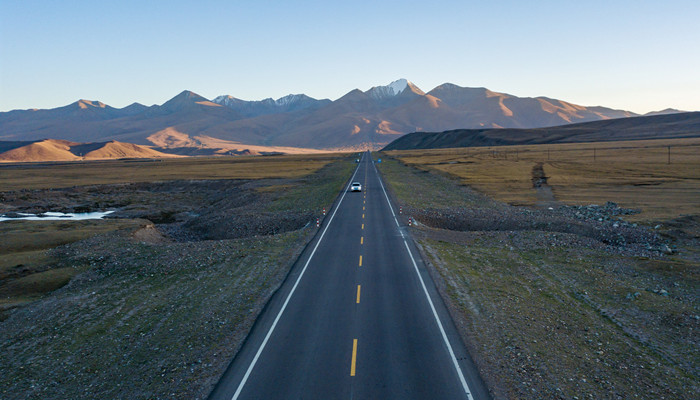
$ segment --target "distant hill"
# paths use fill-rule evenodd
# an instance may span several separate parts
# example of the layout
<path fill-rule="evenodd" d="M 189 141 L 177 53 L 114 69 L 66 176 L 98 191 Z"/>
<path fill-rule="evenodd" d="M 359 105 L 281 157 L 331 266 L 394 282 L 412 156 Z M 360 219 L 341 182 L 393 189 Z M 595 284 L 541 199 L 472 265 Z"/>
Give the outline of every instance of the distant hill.
<path fill-rule="evenodd" d="M 511 145 L 612 141 L 700 137 L 700 112 L 688 112 L 686 113 L 664 113 L 657 115 L 590 122 L 553 127 L 530 129 L 464 129 L 439 132 L 416 132 L 403 136 L 386 146 L 383 150 L 398 150 Z"/>
<path fill-rule="evenodd" d="M 669 108 L 658 111 L 655 111 L 649 112 L 643 115 L 646 116 L 660 115 L 671 114 L 683 113 L 687 111 L 685 111 Z"/>
<path fill-rule="evenodd" d="M 538 128 L 573 123 L 637 116 L 631 112 L 601 107 L 587 107 L 545 97 L 523 98 L 482 88 L 468 88 L 446 83 L 426 93 L 405 78 L 383 86 L 375 86 L 366 91 L 354 89 L 335 101 L 314 99 L 303 94 L 289 95 L 275 100 L 245 101 L 226 94 L 210 100 L 190 91 L 184 91 L 163 104 L 148 107 L 135 103 L 119 110 L 97 101 L 81 100 L 64 107 L 47 110 L 17 110 L 0 113 L 0 141 L 38 141 L 46 138 L 76 142 L 104 142 L 114 140 L 169 149 L 175 148 L 206 149 L 213 151 L 241 151 L 252 146 L 323 149 L 328 150 L 378 148 L 411 131 L 442 131 L 451 129 L 520 128 Z"/>
<path fill-rule="evenodd" d="M 99 143 L 79 143 L 62 140 L 48 139 L 34 142 L 0 142 L 0 162 L 29 162 L 62 161 L 95 160 L 127 158 L 148 158 L 177 157 L 177 155 L 163 153 L 144 146 L 114 141 Z"/>

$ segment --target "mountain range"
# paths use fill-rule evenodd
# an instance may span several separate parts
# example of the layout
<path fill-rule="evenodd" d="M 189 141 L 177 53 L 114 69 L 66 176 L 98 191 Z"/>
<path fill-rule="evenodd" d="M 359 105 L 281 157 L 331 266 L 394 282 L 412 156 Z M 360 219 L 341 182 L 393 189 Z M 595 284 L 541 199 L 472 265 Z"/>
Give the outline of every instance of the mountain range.
<path fill-rule="evenodd" d="M 195 149 L 242 152 L 250 149 L 289 152 L 317 149 L 327 150 L 380 148 L 408 132 L 492 128 L 536 128 L 590 121 L 637 116 L 632 112 L 602 107 L 587 107 L 545 97 L 523 98 L 482 88 L 469 88 L 445 83 L 426 93 L 405 78 L 383 86 L 376 86 L 366 91 L 354 89 L 335 101 L 326 99 L 318 100 L 302 94 L 290 95 L 274 100 L 270 98 L 258 101 L 248 101 L 225 95 L 210 100 L 190 91 L 184 91 L 161 105 L 146 106 L 136 103 L 120 109 L 111 107 L 98 101 L 80 100 L 67 106 L 44 110 L 16 110 L 0 113 L 0 141 L 34 141 L 54 139 L 76 142 L 107 142 L 113 140 L 151 146 L 173 153 L 192 154 Z M 661 114 L 674 113 L 678 110 L 662 110 Z"/>

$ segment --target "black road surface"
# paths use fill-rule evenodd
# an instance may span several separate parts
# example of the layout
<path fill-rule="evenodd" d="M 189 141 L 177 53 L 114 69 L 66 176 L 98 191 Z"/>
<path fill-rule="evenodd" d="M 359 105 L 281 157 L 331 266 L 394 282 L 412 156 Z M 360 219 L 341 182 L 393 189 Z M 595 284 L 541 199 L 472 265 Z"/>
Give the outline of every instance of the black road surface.
<path fill-rule="evenodd" d="M 211 394 L 210 399 L 481 399 L 489 396 L 418 253 L 400 221 L 403 217 L 392 207 L 369 153 L 365 153 L 351 180 L 363 183 L 362 192 L 349 192 L 346 187 L 315 238 L 295 265 L 285 282 L 258 319 L 245 343 Z"/>

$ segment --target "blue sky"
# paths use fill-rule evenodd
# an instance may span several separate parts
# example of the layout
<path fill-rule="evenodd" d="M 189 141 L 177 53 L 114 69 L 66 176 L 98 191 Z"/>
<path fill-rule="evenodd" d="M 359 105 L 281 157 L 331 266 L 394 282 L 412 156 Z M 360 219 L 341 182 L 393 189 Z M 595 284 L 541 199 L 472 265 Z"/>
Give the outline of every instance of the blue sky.
<path fill-rule="evenodd" d="M 54 108 L 84 98 L 122 107 L 131 103 L 160 104 L 187 88 L 209 99 L 225 93 L 248 101 L 302 92 L 313 97 L 336 99 L 354 88 L 365 90 L 404 77 L 426 91 L 444 82 L 473 87 L 482 87 L 519 96 L 546 96 L 584 105 L 601 105 L 643 113 L 668 107 L 700 111 L 700 2 L 694 1 L 515 1 L 319 1 L 55 1 L 3 0 L 0 4 L 0 111 L 30 108 Z"/>

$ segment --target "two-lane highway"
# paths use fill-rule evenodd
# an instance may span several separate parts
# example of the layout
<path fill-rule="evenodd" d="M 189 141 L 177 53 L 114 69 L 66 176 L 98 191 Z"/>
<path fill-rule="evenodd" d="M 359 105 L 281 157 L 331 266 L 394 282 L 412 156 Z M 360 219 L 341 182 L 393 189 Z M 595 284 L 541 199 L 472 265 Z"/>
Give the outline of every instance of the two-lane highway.
<path fill-rule="evenodd" d="M 319 234 L 300 258 L 282 287 L 259 318 L 241 350 L 211 394 L 210 399 L 456 399 L 487 398 L 488 394 L 474 369 L 439 296 L 417 253 L 399 223 L 369 153 L 365 153 L 351 180 L 363 183 L 363 192 L 343 192 L 324 224 Z"/>

